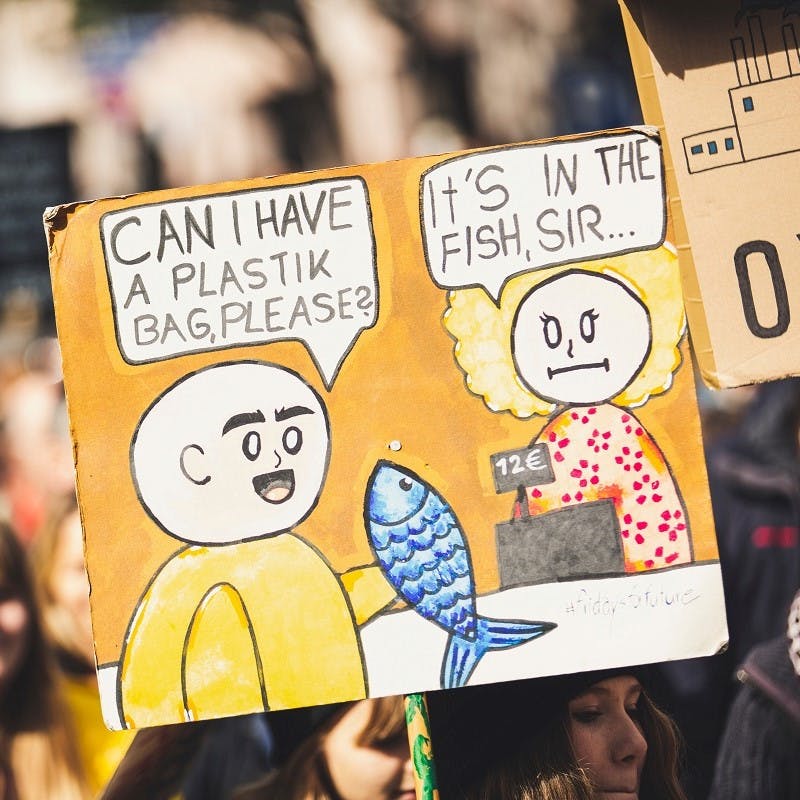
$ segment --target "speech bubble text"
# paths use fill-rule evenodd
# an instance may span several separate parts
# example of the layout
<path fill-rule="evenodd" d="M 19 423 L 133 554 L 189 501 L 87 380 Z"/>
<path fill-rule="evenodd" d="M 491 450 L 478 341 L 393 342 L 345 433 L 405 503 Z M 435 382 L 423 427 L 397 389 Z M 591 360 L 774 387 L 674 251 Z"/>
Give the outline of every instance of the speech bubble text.
<path fill-rule="evenodd" d="M 636 130 L 565 141 L 509 147 L 457 157 L 432 167 L 421 178 L 420 193 L 423 241 L 427 266 L 433 281 L 441 288 L 483 287 L 496 302 L 507 280 L 514 275 L 551 266 L 657 247 L 663 243 L 666 230 L 666 205 L 660 144 L 656 139 Z"/>
<path fill-rule="evenodd" d="M 346 357 L 362 330 L 372 327 L 377 319 L 379 297 L 373 230 L 367 189 L 363 179 L 355 177 L 213 195 L 131 207 L 104 214 L 99 224 L 111 292 L 118 345 L 125 362 L 143 364 L 191 353 L 292 339 L 303 341 L 329 389 Z"/>

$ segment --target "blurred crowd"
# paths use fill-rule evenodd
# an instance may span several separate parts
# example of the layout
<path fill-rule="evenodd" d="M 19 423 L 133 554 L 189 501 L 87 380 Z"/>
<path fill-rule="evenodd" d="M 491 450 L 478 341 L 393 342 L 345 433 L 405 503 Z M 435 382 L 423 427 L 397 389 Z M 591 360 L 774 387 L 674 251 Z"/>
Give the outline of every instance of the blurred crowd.
<path fill-rule="evenodd" d="M 40 175 L 44 187 L 61 187 L 48 205 L 166 187 L 389 159 L 634 124 L 641 120 L 616 0 L 255 0 L 251 2 L 180 2 L 94 3 L 71 0 L 0 0 L 0 217 L 0 361 L 0 624 L 0 799 L 87 798 L 101 792 L 131 742 L 131 734 L 106 732 L 100 717 L 79 515 L 74 496 L 72 454 L 48 284 L 46 249 L 40 230 L 41 190 L 18 183 L 19 142 L 46 130 L 37 159 L 53 159 L 54 169 Z M 686 781 L 692 798 L 709 796 L 719 742 L 726 742 L 725 781 L 738 761 L 728 753 L 737 740 L 723 730 L 728 710 L 742 692 L 735 681 L 767 669 L 752 653 L 770 640 L 785 641 L 786 614 L 800 582 L 800 454 L 800 384 L 791 380 L 724 393 L 701 389 L 700 398 L 732 642 L 724 656 L 664 666 L 660 681 L 663 705 L 675 716 L 688 742 Z M 204 739 L 206 765 L 229 757 L 235 746 L 243 774 L 255 779 L 275 749 L 274 732 L 255 721 Z M 186 798 L 205 796 L 197 788 L 231 780 L 201 772 L 187 778 Z M 797 747 L 800 716 L 778 715 L 784 744 Z M 362 723 L 391 733 L 400 713 L 394 708 Z M 799 707 L 795 672 L 777 656 Z M 736 794 L 728 783 L 716 797 L 785 796 Z M 8 244 L 17 235 L 30 238 L 22 252 Z M 26 203 L 35 205 L 24 220 L 13 220 Z M 284 721 L 282 735 L 292 738 L 292 723 Z"/>
<path fill-rule="evenodd" d="M 348 163 L 378 161 L 483 144 L 501 143 L 637 122 L 639 116 L 618 11 L 612 2 L 521 0 L 349 0 L 276 0 L 265 2 L 126 3 L 119 8 L 144 7 L 140 13 L 112 13 L 115 3 L 95 4 L 70 0 L 5 0 L 0 5 L 0 126 L 21 127 L 66 123 L 74 126 L 71 147 L 76 197 L 99 197 L 170 185 L 184 185 Z"/>

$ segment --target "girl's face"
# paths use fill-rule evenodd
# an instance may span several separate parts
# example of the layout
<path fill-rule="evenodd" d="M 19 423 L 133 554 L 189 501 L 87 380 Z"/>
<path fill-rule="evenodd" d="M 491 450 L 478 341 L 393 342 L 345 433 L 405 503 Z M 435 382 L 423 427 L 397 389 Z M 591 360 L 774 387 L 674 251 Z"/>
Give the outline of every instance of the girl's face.
<path fill-rule="evenodd" d="M 598 682 L 568 703 L 568 732 L 577 763 L 587 771 L 598 798 L 602 800 L 638 800 L 641 775 L 647 751 L 647 745 L 639 719 L 638 706 L 642 689 L 637 679 L 631 676 L 618 676 Z"/>
<path fill-rule="evenodd" d="M 60 527 L 49 580 L 50 584 L 49 589 L 55 603 L 69 613 L 74 623 L 76 632 L 80 637 L 80 646 L 90 662 L 93 658 L 93 643 L 90 616 L 89 593 L 89 585 L 84 563 L 82 534 L 79 513 L 77 509 L 65 518 Z"/>
<path fill-rule="evenodd" d="M 371 712 L 370 701 L 360 701 L 350 708 L 326 736 L 322 749 L 333 784 L 341 800 L 415 800 L 414 783 L 408 743 L 404 733 L 385 742 L 362 745 L 358 741 L 369 723 Z"/>
<path fill-rule="evenodd" d="M 4 587 L 0 586 L 0 695 L 4 692 L 13 679 L 24 661 L 29 642 L 30 614 L 25 602 L 19 597 L 9 593 Z"/>

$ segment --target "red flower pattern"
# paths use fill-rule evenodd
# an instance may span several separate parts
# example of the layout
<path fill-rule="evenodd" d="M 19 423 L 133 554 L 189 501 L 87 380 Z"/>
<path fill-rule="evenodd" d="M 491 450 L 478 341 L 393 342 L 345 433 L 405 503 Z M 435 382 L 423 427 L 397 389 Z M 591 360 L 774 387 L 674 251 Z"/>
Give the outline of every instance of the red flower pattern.
<path fill-rule="evenodd" d="M 686 513 L 680 494 L 660 449 L 631 412 L 608 403 L 596 406 L 569 408 L 556 416 L 545 426 L 536 441 L 548 443 L 555 478 L 554 482 L 526 489 L 530 515 L 544 513 L 573 503 L 607 499 L 613 500 L 618 519 L 626 572 L 636 572 L 690 562 L 692 558 Z"/>

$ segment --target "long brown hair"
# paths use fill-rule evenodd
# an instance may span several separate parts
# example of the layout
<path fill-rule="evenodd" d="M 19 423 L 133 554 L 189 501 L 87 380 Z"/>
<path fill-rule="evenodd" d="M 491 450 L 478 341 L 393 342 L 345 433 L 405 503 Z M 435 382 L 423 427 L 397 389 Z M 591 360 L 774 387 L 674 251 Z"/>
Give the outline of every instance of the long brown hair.
<path fill-rule="evenodd" d="M 89 796 L 76 748 L 70 722 L 60 696 L 54 667 L 44 639 L 37 600 L 26 556 L 14 533 L 7 524 L 0 522 L 0 589 L 5 597 L 17 598 L 23 602 L 28 615 L 27 648 L 23 661 L 4 690 L 0 703 L 0 756 L 7 772 L 6 780 L 14 784 L 8 795 L 24 800 L 38 800 L 52 797 L 61 800 L 82 800 Z"/>
<path fill-rule="evenodd" d="M 641 800 L 686 800 L 686 796 L 681 786 L 679 776 L 684 742 L 674 721 L 656 705 L 644 690 L 639 701 L 640 718 L 648 748 L 642 775 L 642 782 L 640 793 Z"/>
<path fill-rule="evenodd" d="M 594 793 L 588 776 L 575 760 L 565 724 L 560 719 L 556 725 L 536 732 L 523 746 L 509 752 L 508 756 L 497 764 L 472 791 L 468 790 L 459 800 L 592 800 Z M 436 758 L 436 749 L 434 744 L 434 758 Z"/>
<path fill-rule="evenodd" d="M 52 591 L 55 563 L 61 541 L 64 524 L 72 515 L 78 513 L 78 504 L 73 492 L 54 501 L 42 526 L 31 544 L 30 557 L 34 578 L 39 596 L 43 629 L 47 640 L 65 666 L 69 666 L 71 671 L 84 671 L 94 673 L 95 665 L 87 656 L 84 638 L 72 613 L 61 607 Z"/>
<path fill-rule="evenodd" d="M 337 800 L 338 796 L 330 778 L 323 750 L 323 744 L 327 735 L 355 703 L 348 703 L 339 708 L 302 743 L 278 771 L 264 780 L 243 789 L 234 795 L 234 800 Z M 406 733 L 402 697 L 386 697 L 363 701 L 370 703 L 370 717 L 366 726 L 356 741 L 361 746 L 378 746 Z"/>

